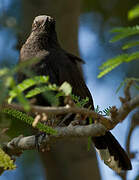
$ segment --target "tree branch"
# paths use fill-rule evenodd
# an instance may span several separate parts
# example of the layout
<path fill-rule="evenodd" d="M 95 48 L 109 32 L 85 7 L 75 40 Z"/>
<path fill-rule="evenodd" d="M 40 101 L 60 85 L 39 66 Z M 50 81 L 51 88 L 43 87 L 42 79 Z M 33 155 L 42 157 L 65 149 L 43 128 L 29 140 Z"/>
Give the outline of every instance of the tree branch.
<path fill-rule="evenodd" d="M 139 95 L 131 99 L 129 88 L 130 87 L 132 83 L 130 82 L 125 89 L 125 98 L 120 98 L 120 99 L 122 103 L 121 107 L 118 109 L 114 106 L 111 108 L 110 113 L 111 111 L 111 116 L 109 117 L 105 117 L 91 110 L 85 108 L 71 107 L 69 105 L 61 107 L 47 107 L 30 105 L 30 113 L 32 114 L 36 114 L 36 112 L 40 114 L 45 113 L 47 117 L 48 116 L 50 115 L 71 114 L 76 114 L 83 115 L 86 117 L 90 117 L 92 118 L 94 123 L 89 125 L 79 125 L 73 126 L 72 123 L 65 127 L 59 127 L 53 128 L 58 132 L 54 135 L 48 135 L 43 139 L 43 143 L 41 143 L 40 148 L 43 149 L 49 144 L 55 141 L 63 138 L 80 137 L 99 136 L 104 135 L 106 131 L 113 129 L 118 123 L 123 121 L 132 110 L 139 106 Z M 11 141 L 5 145 L 3 146 L 3 150 L 8 154 L 11 156 L 15 155 L 17 156 L 21 154 L 23 150 L 33 149 L 37 148 L 35 146 L 35 136 L 30 136 L 26 137 L 20 136 L 15 138 Z M 24 107 L 18 104 L 10 104 L 4 103 L 6 104 L 2 104 L 1 109 L 8 108 L 12 108 L 17 110 L 24 111 Z"/>
<path fill-rule="evenodd" d="M 96 120 L 102 124 L 103 125 L 104 125 L 107 130 L 110 130 L 114 128 L 118 123 L 123 121 L 132 110 L 139 106 L 139 95 L 138 95 L 129 101 L 123 104 L 117 111 L 116 107 L 114 111 L 112 114 L 111 118 L 107 118 L 102 115 L 99 114 L 91 110 L 84 108 L 73 107 L 67 106 L 57 107 L 53 107 L 35 106 L 31 105 L 30 108 L 30 112 L 34 114 L 37 112 L 41 114 L 42 113 L 44 113 L 48 115 L 53 115 L 66 114 L 70 113 L 84 115 L 87 117 L 90 117 Z M 11 108 L 16 109 L 21 111 L 25 111 L 23 106 L 18 104 L 10 104 L 4 103 L 2 106 L 2 108 Z M 112 115 L 115 114 L 114 116 Z"/>
<path fill-rule="evenodd" d="M 41 113 L 45 113 L 48 115 L 54 114 L 52 115 L 65 114 L 72 113 L 84 115 L 91 117 L 95 120 L 96 124 L 92 124 L 87 126 L 72 126 L 72 124 L 66 127 L 56 127 L 55 129 L 58 133 L 55 135 L 46 136 L 44 143 L 45 145 L 53 139 L 58 139 L 66 137 L 66 138 L 73 137 L 82 137 L 95 136 L 99 136 L 105 134 L 105 131 L 112 129 L 120 122 L 123 121 L 128 114 L 139 105 L 139 95 L 132 99 L 128 102 L 126 102 L 126 107 L 124 103 L 118 110 L 114 108 L 116 113 L 115 114 L 114 119 L 113 117 L 114 111 L 112 114 L 112 118 L 107 118 L 93 111 L 89 110 L 85 108 L 71 107 L 67 106 L 63 107 L 47 107 L 35 106 L 31 106 L 31 113 L 37 113 L 35 112 Z M 32 136 L 28 137 L 18 137 L 14 139 L 6 145 L 9 152 L 10 150 L 11 152 L 7 154 L 13 155 L 13 148 L 16 153 L 15 149 L 22 151 L 22 150 L 33 149 L 35 148 L 35 136 Z M 24 110 L 23 106 L 16 104 L 3 104 L 2 108 L 13 108 L 21 111 L 25 111 Z M 19 141 L 16 140 L 19 138 Z"/>
<path fill-rule="evenodd" d="M 134 113 L 131 120 L 130 127 L 127 133 L 126 148 L 127 153 L 131 159 L 134 158 L 135 158 L 136 152 L 131 152 L 130 147 L 131 139 L 131 135 L 132 137 L 133 132 L 138 125 L 139 127 L 139 111 L 138 111 Z M 128 179 L 127 178 L 127 171 L 124 172 L 120 174 L 117 174 L 124 180 Z"/>
<path fill-rule="evenodd" d="M 104 126 L 98 123 L 99 124 L 92 124 L 85 126 L 73 126 L 70 124 L 69 126 L 63 127 L 58 127 L 54 128 L 56 131 L 57 132 L 56 135 L 46 135 L 43 139 L 43 141 L 40 146 L 41 149 L 44 148 L 49 144 L 55 141 L 55 140 L 59 140 L 63 138 L 81 137 L 97 136 L 104 135 L 106 130 Z M 24 150 L 28 150 L 35 149 L 35 135 L 26 137 L 23 137 L 22 135 L 13 139 L 5 145 L 4 144 L 3 149 L 10 155 L 14 155 L 18 156 L 19 152 L 21 152 Z"/>

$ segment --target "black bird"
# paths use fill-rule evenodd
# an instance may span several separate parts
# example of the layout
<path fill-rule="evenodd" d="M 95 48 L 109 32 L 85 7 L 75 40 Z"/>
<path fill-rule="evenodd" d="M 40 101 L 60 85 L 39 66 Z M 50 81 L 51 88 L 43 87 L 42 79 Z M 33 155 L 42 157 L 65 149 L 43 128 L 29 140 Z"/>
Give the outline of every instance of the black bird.
<path fill-rule="evenodd" d="M 36 17 L 33 22 L 32 26 L 32 30 L 30 35 L 21 49 L 20 54 L 20 58 L 19 63 L 26 61 L 32 58 L 39 58 L 39 62 L 29 67 L 36 75 L 48 75 L 52 84 L 54 83 L 60 85 L 66 81 L 70 83 L 73 89 L 73 94 L 80 97 L 84 99 L 84 98 L 88 97 L 89 101 L 86 107 L 88 107 L 91 105 L 92 109 L 94 109 L 93 100 L 91 95 L 86 85 L 79 68 L 79 65 L 83 63 L 84 61 L 78 57 L 69 53 L 62 49 L 58 41 L 57 36 L 55 29 L 55 21 L 52 17 L 44 15 Z M 119 173 L 122 170 L 131 170 L 132 166 L 130 161 L 126 153 L 112 134 L 108 131 L 104 136 L 96 137 L 91 137 L 96 149 L 104 163 L 114 170 Z M 45 106 L 48 106 L 48 102 L 42 98 L 37 98 L 37 104 Z M 26 76 L 20 73 L 18 78 L 20 82 L 26 78 Z"/>

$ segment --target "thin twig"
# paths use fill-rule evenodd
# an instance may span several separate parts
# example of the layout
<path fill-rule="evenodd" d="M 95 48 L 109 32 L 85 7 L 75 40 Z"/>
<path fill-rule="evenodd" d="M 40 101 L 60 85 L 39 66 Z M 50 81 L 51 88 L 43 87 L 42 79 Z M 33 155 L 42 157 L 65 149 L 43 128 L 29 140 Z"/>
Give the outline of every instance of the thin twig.
<path fill-rule="evenodd" d="M 66 106 L 58 107 L 53 107 L 35 106 L 31 105 L 30 107 L 30 111 L 31 113 L 35 113 L 37 112 L 41 114 L 44 113 L 48 115 L 52 115 L 67 114 L 71 113 L 76 114 L 86 115 L 86 117 L 92 117 L 92 118 L 97 120 L 107 128 L 107 130 L 110 130 L 114 128 L 118 123 L 123 121 L 132 110 L 139 106 L 139 95 L 138 95 L 132 99 L 121 106 L 117 112 L 117 115 L 113 118 L 107 118 L 102 115 L 95 112 L 86 108 L 82 108 Z M 16 109 L 21 111 L 25 111 L 23 106 L 18 104 L 10 104 L 4 103 L 1 108 L 11 108 Z"/>
<path fill-rule="evenodd" d="M 101 115 L 91 110 L 84 108 L 79 108 L 74 106 L 72 107 L 68 106 L 60 107 L 51 107 L 35 106 L 31 105 L 30 108 L 30 113 L 32 114 L 36 114 L 36 112 L 40 114 L 45 113 L 46 116 L 50 115 L 69 114 L 77 114 L 84 115 L 87 117 L 92 117 L 95 123 L 90 125 L 80 126 L 73 126 L 72 123 L 69 126 L 65 127 L 56 127 L 57 134 L 53 135 L 46 135 L 43 142 L 44 142 L 41 146 L 42 148 L 46 146 L 49 142 L 49 144 L 54 141 L 52 140 L 57 140 L 63 138 L 79 137 L 98 136 L 104 135 L 106 131 L 113 129 L 118 123 L 123 121 L 132 110 L 139 106 L 139 95 L 131 99 L 129 89 L 132 83 L 129 83 L 125 89 L 125 96 L 124 101 L 121 101 L 122 103 L 121 107 L 118 110 L 116 107 L 112 107 L 111 110 L 111 117 L 104 117 Z M 2 148 L 11 156 L 14 155 L 19 155 L 21 154 L 23 150 L 31 149 L 35 149 L 35 136 L 31 136 L 27 137 L 20 136 L 20 137 L 15 138 Z M 1 109 L 8 108 L 13 108 L 21 111 L 25 111 L 23 106 L 22 106 L 18 104 L 9 104 L 5 103 L 0 107 Z M 127 145 L 127 150 L 129 151 L 130 142 L 128 142 Z M 131 132 L 129 130 L 129 138 L 128 136 L 129 140 L 131 136 Z M 125 177 L 121 175 L 122 178 L 126 178 L 126 175 Z"/>

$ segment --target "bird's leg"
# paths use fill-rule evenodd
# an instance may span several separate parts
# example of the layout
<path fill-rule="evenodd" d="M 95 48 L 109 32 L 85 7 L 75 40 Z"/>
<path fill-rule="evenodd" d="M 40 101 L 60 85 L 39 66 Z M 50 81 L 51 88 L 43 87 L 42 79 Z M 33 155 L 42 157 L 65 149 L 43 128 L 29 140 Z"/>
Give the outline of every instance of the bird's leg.
<path fill-rule="evenodd" d="M 40 148 L 43 143 L 44 138 L 45 140 L 46 135 L 49 135 L 45 133 L 47 132 L 39 132 L 39 133 L 35 135 L 35 146 L 38 151 L 40 151 Z M 43 113 L 41 114 L 40 115 L 37 111 L 36 114 L 36 118 L 35 116 L 34 121 L 32 125 L 34 126 L 32 127 L 36 127 L 39 121 L 40 122 L 44 124 L 46 123 L 47 119 L 47 115 Z"/>
<path fill-rule="evenodd" d="M 41 132 L 35 135 L 35 146 L 38 151 L 40 151 L 40 148 L 42 144 L 44 139 L 45 139 L 46 135 L 46 132 Z"/>

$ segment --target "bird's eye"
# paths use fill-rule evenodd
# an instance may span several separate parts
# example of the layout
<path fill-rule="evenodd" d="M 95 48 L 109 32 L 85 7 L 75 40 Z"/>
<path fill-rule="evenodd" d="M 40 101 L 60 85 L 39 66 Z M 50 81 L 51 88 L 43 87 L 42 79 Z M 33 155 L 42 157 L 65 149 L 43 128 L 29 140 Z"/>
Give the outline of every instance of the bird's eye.
<path fill-rule="evenodd" d="M 39 27 L 40 25 L 41 24 L 37 21 L 35 21 L 34 24 L 35 27 Z"/>

